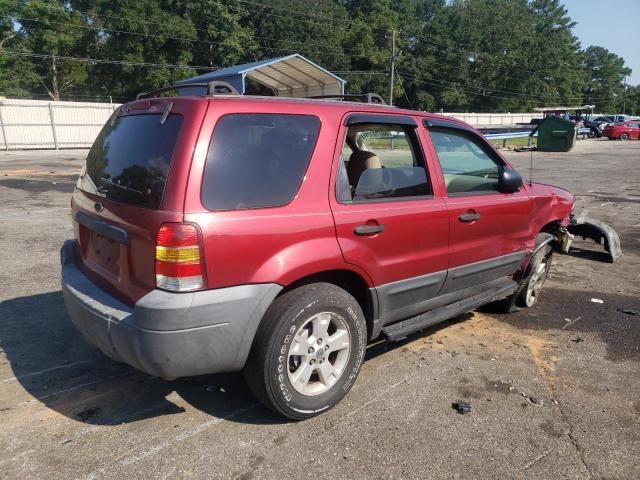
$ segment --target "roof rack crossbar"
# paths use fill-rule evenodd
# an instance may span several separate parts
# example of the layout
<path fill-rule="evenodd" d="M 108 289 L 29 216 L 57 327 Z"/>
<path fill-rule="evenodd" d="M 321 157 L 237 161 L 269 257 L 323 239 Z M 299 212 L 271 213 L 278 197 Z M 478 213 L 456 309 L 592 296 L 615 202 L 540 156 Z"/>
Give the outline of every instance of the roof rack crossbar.
<path fill-rule="evenodd" d="M 378 94 L 374 93 L 366 93 L 362 94 L 351 94 L 329 95 L 320 95 L 307 97 L 314 99 L 332 99 L 353 100 L 357 100 L 361 101 L 365 103 L 369 103 L 380 104 L 385 105 L 386 103 L 382 97 Z"/>
<path fill-rule="evenodd" d="M 162 88 L 147 92 L 141 92 L 136 96 L 136 100 L 157 97 L 159 94 L 167 91 L 178 90 L 182 88 L 201 87 L 206 87 L 207 96 L 218 94 L 227 95 L 239 95 L 238 91 L 233 86 L 227 82 L 221 81 L 209 81 L 211 82 L 197 83 L 192 83 L 178 84 Z"/>

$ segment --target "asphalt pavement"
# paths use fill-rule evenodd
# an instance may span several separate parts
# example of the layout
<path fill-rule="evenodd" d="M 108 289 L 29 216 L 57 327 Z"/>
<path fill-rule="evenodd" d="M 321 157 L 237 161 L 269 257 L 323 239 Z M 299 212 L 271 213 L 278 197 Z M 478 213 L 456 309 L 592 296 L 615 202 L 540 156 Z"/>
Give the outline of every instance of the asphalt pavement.
<path fill-rule="evenodd" d="M 166 382 L 107 359 L 86 344 L 73 327 L 65 311 L 59 285 L 59 247 L 72 233 L 68 202 L 86 151 L 0 152 L 0 479 L 197 478 L 278 479 L 468 478 L 575 478 L 640 479 L 640 142 L 584 140 L 569 153 L 533 153 L 533 180 L 554 183 L 576 193 L 578 211 L 611 224 L 621 234 L 623 257 L 615 264 L 608 264 L 600 246 L 578 240 L 569 255 L 557 255 L 541 300 L 535 308 L 506 316 L 485 311 L 466 314 L 399 343 L 371 346 L 356 386 L 336 408 L 314 419 L 297 423 L 282 421 L 255 401 L 239 375 L 217 375 Z M 528 179 L 530 153 L 504 152 Z M 470 401 L 471 411 L 463 416 L 451 407 L 458 400 Z"/>

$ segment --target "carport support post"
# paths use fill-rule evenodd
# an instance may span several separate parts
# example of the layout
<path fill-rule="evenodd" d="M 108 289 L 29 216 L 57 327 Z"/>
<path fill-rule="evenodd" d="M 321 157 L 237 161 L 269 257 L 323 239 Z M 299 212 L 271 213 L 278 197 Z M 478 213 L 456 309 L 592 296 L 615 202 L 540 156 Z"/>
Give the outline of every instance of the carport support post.
<path fill-rule="evenodd" d="M 4 146 L 5 151 L 8 151 L 8 142 L 2 114 L 2 106 L 0 103 L 0 130 L 1 128 L 3 138 Z"/>
<path fill-rule="evenodd" d="M 55 119 L 53 109 L 53 107 L 51 103 L 48 104 L 49 113 L 52 129 L 53 137 L 55 148 L 57 151 L 59 148 L 57 136 L 55 125 Z"/>

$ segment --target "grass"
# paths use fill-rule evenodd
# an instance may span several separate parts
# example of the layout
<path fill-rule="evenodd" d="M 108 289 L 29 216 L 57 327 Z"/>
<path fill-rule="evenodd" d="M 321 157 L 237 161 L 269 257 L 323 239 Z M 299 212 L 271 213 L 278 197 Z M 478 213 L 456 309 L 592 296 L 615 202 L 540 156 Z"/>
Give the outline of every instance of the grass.
<path fill-rule="evenodd" d="M 524 137 L 522 138 L 514 138 L 506 140 L 506 147 L 520 147 L 528 145 L 529 137 Z M 503 146 L 503 140 L 490 140 L 491 144 L 501 147 Z M 536 145 L 536 138 L 532 138 L 532 145 Z"/>

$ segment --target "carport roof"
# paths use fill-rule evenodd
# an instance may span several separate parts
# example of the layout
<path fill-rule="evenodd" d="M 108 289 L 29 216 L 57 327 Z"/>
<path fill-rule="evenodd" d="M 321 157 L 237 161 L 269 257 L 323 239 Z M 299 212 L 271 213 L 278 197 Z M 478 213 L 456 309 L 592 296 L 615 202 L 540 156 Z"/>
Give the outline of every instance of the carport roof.
<path fill-rule="evenodd" d="M 317 95 L 339 95 L 344 93 L 345 80 L 344 80 L 312 62 L 299 54 L 291 54 L 291 55 L 229 67 L 181 81 L 180 84 L 199 83 L 204 83 L 212 81 L 225 81 L 231 84 L 241 93 L 245 94 L 245 78 L 248 77 L 272 89 L 277 96 L 306 97 Z"/>

